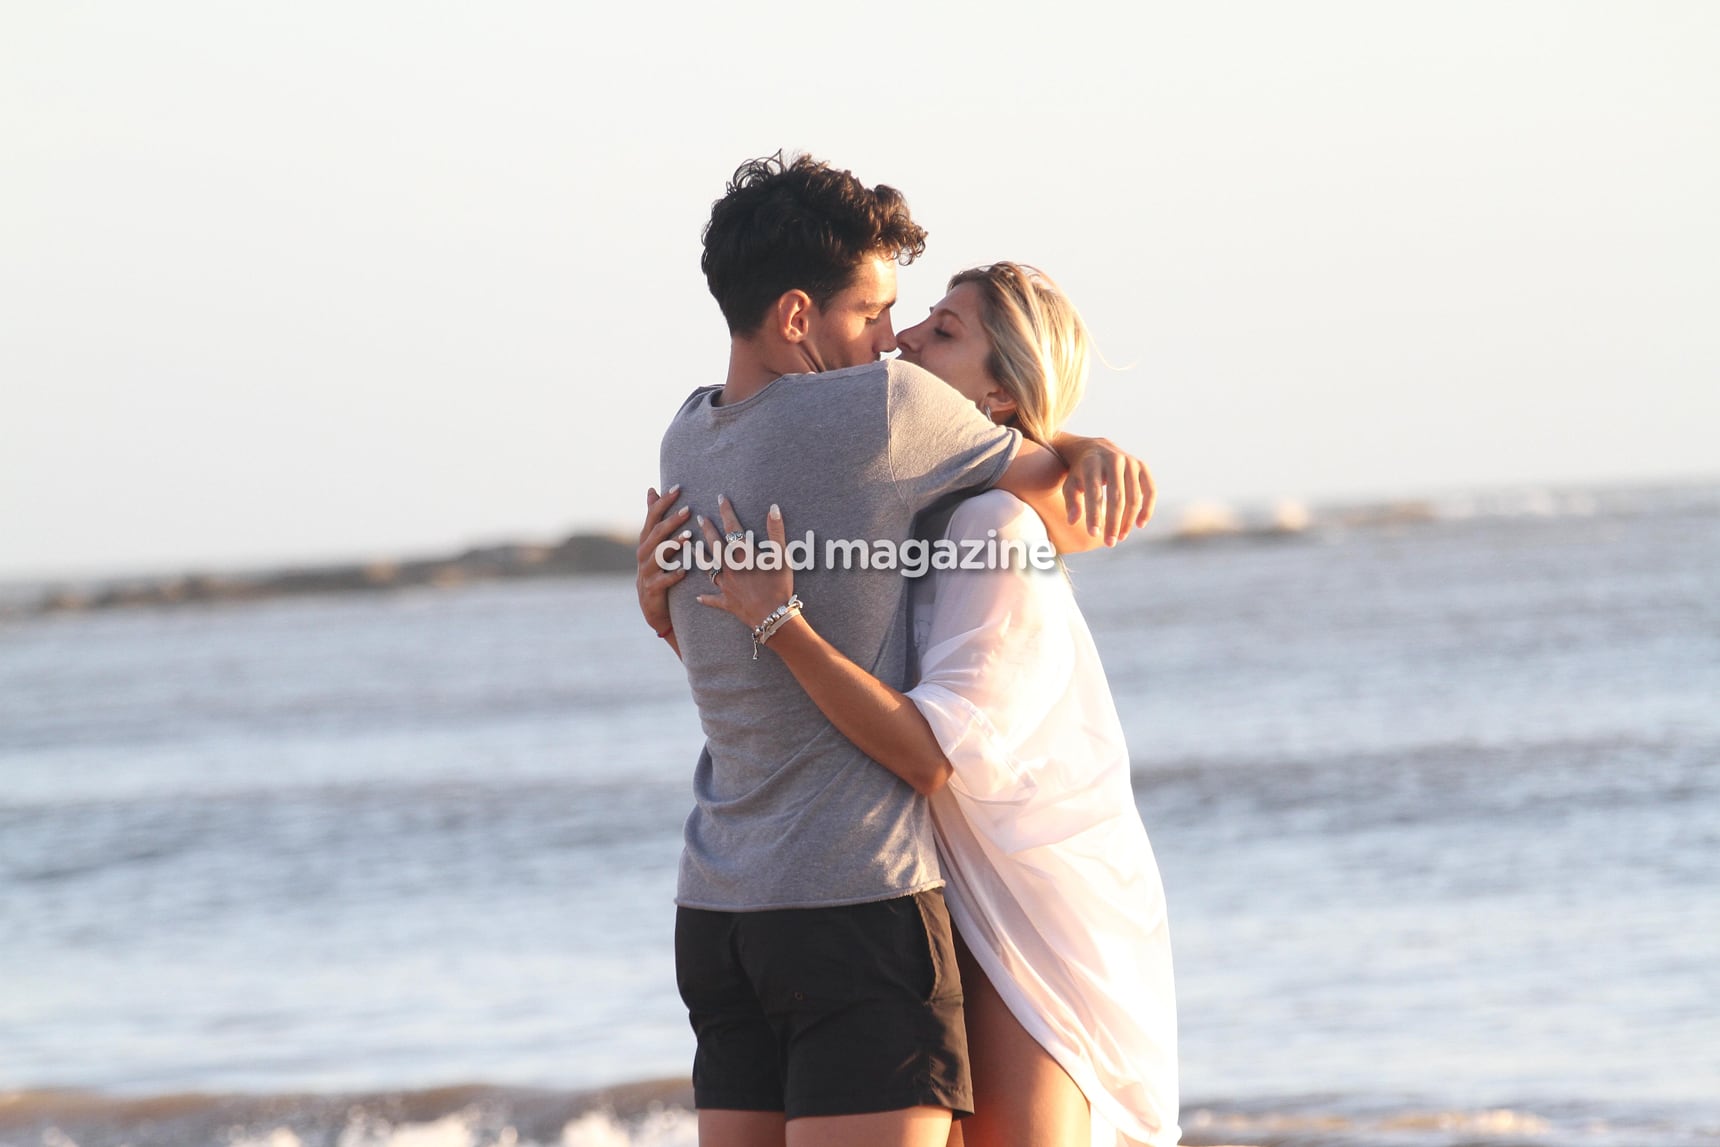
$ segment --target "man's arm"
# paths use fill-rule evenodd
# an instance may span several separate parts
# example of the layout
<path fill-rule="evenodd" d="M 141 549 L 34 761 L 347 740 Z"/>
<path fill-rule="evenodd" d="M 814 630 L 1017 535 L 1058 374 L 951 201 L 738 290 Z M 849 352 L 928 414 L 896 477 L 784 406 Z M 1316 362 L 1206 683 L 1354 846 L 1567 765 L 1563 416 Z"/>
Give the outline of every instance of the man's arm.
<path fill-rule="evenodd" d="M 1107 546 L 1125 538 L 1132 528 L 1145 527 L 1153 512 L 1157 494 L 1147 465 L 1106 438 L 1092 438 L 1061 432 L 1053 438 L 1052 445 L 1069 464 L 1069 479 L 1063 485 L 1068 516 L 1076 519 L 1084 503 L 1087 530 L 1092 534 L 1103 523 Z"/>
<path fill-rule="evenodd" d="M 1150 518 L 1155 497 L 1151 476 L 1144 463 L 1123 451 L 1107 439 L 1089 438 L 1063 433 L 1054 438 L 1055 452 L 1024 438 L 1017 454 L 996 485 L 1029 505 L 1043 522 L 1050 538 L 1060 553 L 1077 553 L 1116 543 Z"/>

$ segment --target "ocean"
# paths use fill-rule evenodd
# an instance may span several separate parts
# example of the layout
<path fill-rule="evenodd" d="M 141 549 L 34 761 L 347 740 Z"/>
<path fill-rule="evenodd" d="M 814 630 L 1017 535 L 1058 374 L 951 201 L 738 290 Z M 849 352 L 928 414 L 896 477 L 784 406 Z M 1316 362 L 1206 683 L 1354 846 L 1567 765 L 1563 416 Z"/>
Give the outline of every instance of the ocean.
<path fill-rule="evenodd" d="M 673 880 L 700 732 L 677 661 L 638 619 L 629 578 L 591 578 L 228 605 L 140 609 L 0 619 L 0 1147 L 671 1147 L 695 1142 L 687 1085 L 692 1041 L 673 985 Z M 1070 562 L 1129 736 L 1137 798 L 1166 882 L 1178 979 L 1185 1142 L 1303 1145 L 1677 1147 L 1720 1144 L 1720 486 L 1520 492 L 1389 509 L 1321 508 L 1304 531 L 1138 541 Z"/>

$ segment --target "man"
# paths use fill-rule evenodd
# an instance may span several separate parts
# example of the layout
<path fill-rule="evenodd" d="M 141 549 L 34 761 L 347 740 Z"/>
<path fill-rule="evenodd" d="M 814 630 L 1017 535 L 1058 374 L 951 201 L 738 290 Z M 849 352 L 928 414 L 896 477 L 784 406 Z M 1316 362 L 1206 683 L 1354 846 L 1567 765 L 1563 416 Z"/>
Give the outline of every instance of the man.
<path fill-rule="evenodd" d="M 761 535 L 765 507 L 778 503 L 787 521 L 815 533 L 814 567 L 796 571 L 796 588 L 821 634 L 881 680 L 906 688 L 908 641 L 906 581 L 893 569 L 831 568 L 822 549 L 827 539 L 906 542 L 916 517 L 934 504 L 997 484 L 1034 507 L 1063 551 L 1094 546 L 1103 494 L 1106 534 L 1119 537 L 1150 513 L 1151 485 L 1142 466 L 1100 440 L 1059 440 L 1081 476 L 1069 479 L 1059 456 L 993 424 L 955 391 L 921 369 L 879 356 L 894 350 L 895 267 L 923 253 L 925 236 L 894 189 L 874 187 L 805 157 L 786 163 L 778 156 L 743 165 L 711 213 L 702 266 L 732 334 L 726 384 L 697 390 L 678 410 L 662 442 L 662 478 L 670 494 L 655 497 L 640 548 L 640 596 L 649 620 L 683 658 L 707 739 L 698 763 L 677 894 L 677 980 L 697 1038 L 694 1083 L 702 1147 L 943 1145 L 953 1115 L 972 1111 L 961 994 L 925 800 L 839 735 L 769 652 L 762 655 L 732 618 L 693 602 L 701 577 L 671 588 L 667 617 L 653 615 L 658 587 L 680 579 L 655 567 L 656 545 L 687 524 L 691 510 L 719 521 L 719 496 Z M 1085 501 L 1086 528 L 1070 523 Z"/>

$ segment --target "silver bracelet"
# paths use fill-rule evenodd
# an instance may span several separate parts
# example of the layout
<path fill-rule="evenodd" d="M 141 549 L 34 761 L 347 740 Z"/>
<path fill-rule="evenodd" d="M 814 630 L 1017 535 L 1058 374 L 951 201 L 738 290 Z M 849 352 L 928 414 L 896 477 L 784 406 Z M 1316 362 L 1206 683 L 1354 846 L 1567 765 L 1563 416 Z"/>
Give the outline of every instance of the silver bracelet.
<path fill-rule="evenodd" d="M 800 614 L 804 603 L 795 595 L 791 594 L 790 598 L 762 621 L 752 630 L 753 650 L 752 660 L 757 660 L 760 647 L 765 644 L 789 619 Z"/>

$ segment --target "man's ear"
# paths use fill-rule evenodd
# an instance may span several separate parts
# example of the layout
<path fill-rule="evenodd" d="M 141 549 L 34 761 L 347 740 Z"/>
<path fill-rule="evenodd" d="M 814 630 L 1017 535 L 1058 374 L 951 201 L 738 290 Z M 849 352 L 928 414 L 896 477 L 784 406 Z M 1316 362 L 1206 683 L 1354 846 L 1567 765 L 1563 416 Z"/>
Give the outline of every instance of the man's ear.
<path fill-rule="evenodd" d="M 783 340 L 792 343 L 804 342 L 810 331 L 814 302 L 805 291 L 795 289 L 784 293 L 777 301 L 771 315 L 776 331 Z"/>

